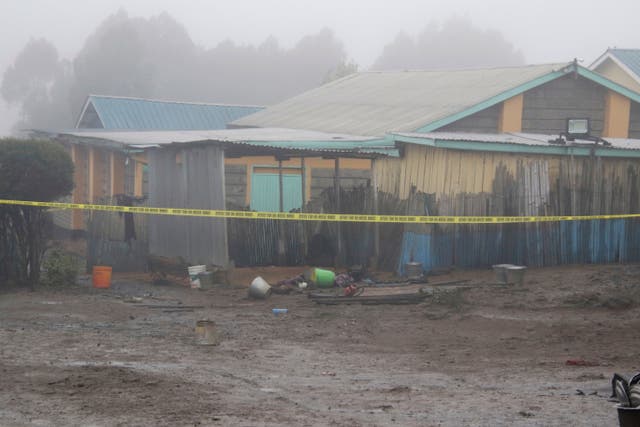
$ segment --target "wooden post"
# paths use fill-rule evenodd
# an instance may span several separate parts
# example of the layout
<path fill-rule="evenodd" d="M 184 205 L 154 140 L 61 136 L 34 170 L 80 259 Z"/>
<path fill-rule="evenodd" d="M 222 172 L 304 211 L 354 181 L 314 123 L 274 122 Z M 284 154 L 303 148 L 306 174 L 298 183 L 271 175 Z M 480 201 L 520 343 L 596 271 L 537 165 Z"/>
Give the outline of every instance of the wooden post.
<path fill-rule="evenodd" d="M 285 237 L 285 225 L 283 220 L 278 220 L 279 239 L 278 240 L 278 263 L 283 266 L 286 262 Z M 279 191 L 279 211 L 283 213 L 284 207 L 283 184 L 282 161 L 280 158 L 278 161 Z"/>
<path fill-rule="evenodd" d="M 301 185 L 302 203 L 301 212 L 304 212 L 304 208 L 306 203 L 306 179 L 305 158 L 301 156 L 301 161 L 300 165 L 301 171 Z"/>
<path fill-rule="evenodd" d="M 340 161 L 337 156 L 334 161 L 334 191 L 336 203 L 336 213 L 341 213 L 340 181 Z M 337 234 L 337 250 L 335 264 L 336 267 L 341 267 L 343 263 L 342 233 L 341 232 L 341 221 L 336 222 Z"/>
<path fill-rule="evenodd" d="M 85 191 L 87 191 L 87 178 L 85 169 L 87 165 L 83 153 L 85 153 L 85 149 L 77 145 L 73 144 L 71 147 L 71 154 L 74 165 L 74 188 L 72 194 L 72 203 L 87 203 L 88 201 L 85 197 Z M 73 209 L 71 212 L 71 230 L 84 230 L 84 211 L 77 209 Z"/>
<path fill-rule="evenodd" d="M 380 253 L 380 226 L 377 221 L 374 225 L 374 255 L 371 264 L 371 269 L 377 269 Z M 376 174 L 375 167 L 375 159 L 372 159 L 371 162 L 372 179 L 373 195 L 373 204 L 374 202 L 373 211 L 374 215 L 379 215 L 378 192 L 378 187 Z"/>
<path fill-rule="evenodd" d="M 125 160 L 121 153 L 111 152 L 110 155 L 110 179 L 111 177 L 109 196 L 113 197 L 114 195 L 119 194 L 124 194 L 125 165 Z"/>
<path fill-rule="evenodd" d="M 305 211 L 305 205 L 307 200 L 306 195 L 306 175 L 305 158 L 304 156 L 300 158 L 301 179 L 301 183 L 302 205 L 300 211 L 303 212 Z M 308 245 L 308 241 L 306 233 L 307 228 L 304 221 L 300 221 L 301 235 L 302 251 L 303 249 L 304 259 L 306 259 L 308 251 L 307 250 Z"/>
<path fill-rule="evenodd" d="M 143 186 L 144 164 L 137 160 L 135 160 L 135 166 L 134 189 L 134 197 L 143 197 Z"/>

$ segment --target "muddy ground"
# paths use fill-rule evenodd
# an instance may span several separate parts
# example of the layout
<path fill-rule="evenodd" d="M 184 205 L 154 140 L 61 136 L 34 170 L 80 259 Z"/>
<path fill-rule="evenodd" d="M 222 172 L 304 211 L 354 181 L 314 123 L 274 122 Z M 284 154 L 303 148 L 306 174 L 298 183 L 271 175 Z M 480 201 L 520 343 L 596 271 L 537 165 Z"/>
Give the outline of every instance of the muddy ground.
<path fill-rule="evenodd" d="M 232 426 L 461 426 L 609 426 L 618 424 L 614 403 L 609 401 L 611 374 L 640 371 L 639 265 L 585 266 L 528 270 L 524 286 L 495 287 L 492 271 L 459 272 L 429 280 L 469 279 L 482 285 L 466 289 L 440 288 L 422 305 L 318 306 L 304 295 L 275 295 L 265 301 L 247 300 L 245 287 L 221 286 L 204 292 L 173 285 L 155 286 L 143 277 L 117 277 L 109 290 L 93 289 L 86 283 L 62 289 L 17 290 L 0 292 L 0 426 L 172 426 L 195 425 Z M 205 317 L 216 321 L 223 338 L 219 346 L 195 345 L 194 322 Z M 294 274 L 297 269 L 269 269 L 262 271 L 237 271 L 233 280 L 246 284 L 258 272 L 271 279 Z M 271 308 L 288 308 L 288 314 L 275 317 Z M 182 305 L 203 306 L 189 311 L 175 307 Z"/>

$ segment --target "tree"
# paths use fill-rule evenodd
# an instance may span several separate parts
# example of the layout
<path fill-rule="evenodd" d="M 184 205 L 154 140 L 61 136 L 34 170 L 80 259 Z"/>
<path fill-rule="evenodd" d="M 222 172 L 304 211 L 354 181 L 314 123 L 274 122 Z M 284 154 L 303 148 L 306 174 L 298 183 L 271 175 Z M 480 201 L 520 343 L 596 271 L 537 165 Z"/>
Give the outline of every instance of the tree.
<path fill-rule="evenodd" d="M 273 36 L 258 45 L 239 45 L 227 39 L 211 49 L 205 49 L 194 44 L 184 27 L 166 13 L 148 19 L 129 17 L 123 9 L 106 19 L 85 42 L 77 56 L 72 61 L 60 60 L 54 46 L 43 39 L 29 42 L 3 77 L 1 94 L 6 101 L 21 107 L 22 115 L 20 127 L 44 129 L 73 127 L 88 94 L 94 94 L 220 103 L 265 105 L 282 100 L 319 85 L 333 74 L 338 75 L 354 69 L 356 65 L 347 61 L 343 45 L 328 28 L 304 37 L 290 49 L 283 49 Z"/>
<path fill-rule="evenodd" d="M 17 200 L 50 201 L 69 194 L 73 187 L 73 162 L 63 147 L 53 142 L 43 141 L 11 139 L 0 139 L 0 199 Z M 0 205 L 0 229 L 4 230 L 0 237 L 0 282 L 12 281 L 17 283 L 34 285 L 39 279 L 41 262 L 45 247 L 46 231 L 46 208 L 12 205 Z"/>
<path fill-rule="evenodd" d="M 59 60 L 56 48 L 50 43 L 43 39 L 31 39 L 16 58 L 14 64 L 7 68 L 4 74 L 0 88 L 0 94 L 10 104 L 19 106 L 21 111 L 21 121 L 15 125 L 19 127 L 34 127 L 43 129 L 56 127 L 60 123 L 70 121 L 70 115 L 65 105 L 60 108 L 56 105 L 61 94 L 67 91 L 69 64 L 65 61 Z"/>
<path fill-rule="evenodd" d="M 465 18 L 453 17 L 440 26 L 430 23 L 416 39 L 401 32 L 393 42 L 386 46 L 372 68 L 377 70 L 400 69 L 454 69 L 479 67 L 524 65 L 524 56 L 496 30 L 482 30 L 474 27 L 471 21 Z"/>

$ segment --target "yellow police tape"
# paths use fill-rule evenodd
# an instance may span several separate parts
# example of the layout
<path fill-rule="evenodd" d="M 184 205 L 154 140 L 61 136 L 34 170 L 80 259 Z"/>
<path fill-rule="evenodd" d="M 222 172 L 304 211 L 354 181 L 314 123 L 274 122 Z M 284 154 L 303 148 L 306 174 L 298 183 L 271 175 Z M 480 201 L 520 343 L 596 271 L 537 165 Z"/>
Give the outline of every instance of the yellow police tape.
<path fill-rule="evenodd" d="M 640 218 L 640 214 L 595 215 L 585 216 L 415 216 L 385 215 L 347 214 L 290 213 L 220 210 L 145 207 L 139 206 L 120 206 L 70 203 L 12 200 L 0 199 L 0 205 L 16 205 L 42 207 L 60 209 L 75 209 L 129 213 L 163 215 L 222 218 L 257 219 L 264 219 L 304 221 L 357 222 L 380 223 L 438 224 L 487 224 L 526 223 L 610 219 Z"/>

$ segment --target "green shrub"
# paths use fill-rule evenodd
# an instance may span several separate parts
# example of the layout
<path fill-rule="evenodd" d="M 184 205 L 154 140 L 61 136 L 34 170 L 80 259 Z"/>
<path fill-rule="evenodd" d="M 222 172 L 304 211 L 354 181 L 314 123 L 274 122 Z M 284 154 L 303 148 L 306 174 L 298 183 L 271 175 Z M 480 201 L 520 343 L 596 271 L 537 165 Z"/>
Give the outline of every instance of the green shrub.
<path fill-rule="evenodd" d="M 43 285 L 55 287 L 74 285 L 78 274 L 78 264 L 71 255 L 59 250 L 53 250 L 46 258 L 43 264 L 43 269 L 45 270 L 45 274 L 41 281 Z"/>
<path fill-rule="evenodd" d="M 44 141 L 0 138 L 0 199 L 40 201 L 51 201 L 71 193 L 73 186 L 73 175 L 74 167 L 71 157 L 60 144 Z M 47 213 L 44 207 L 0 204 L 0 286 L 7 283 L 27 284 L 31 286 L 38 283 L 47 234 Z"/>

